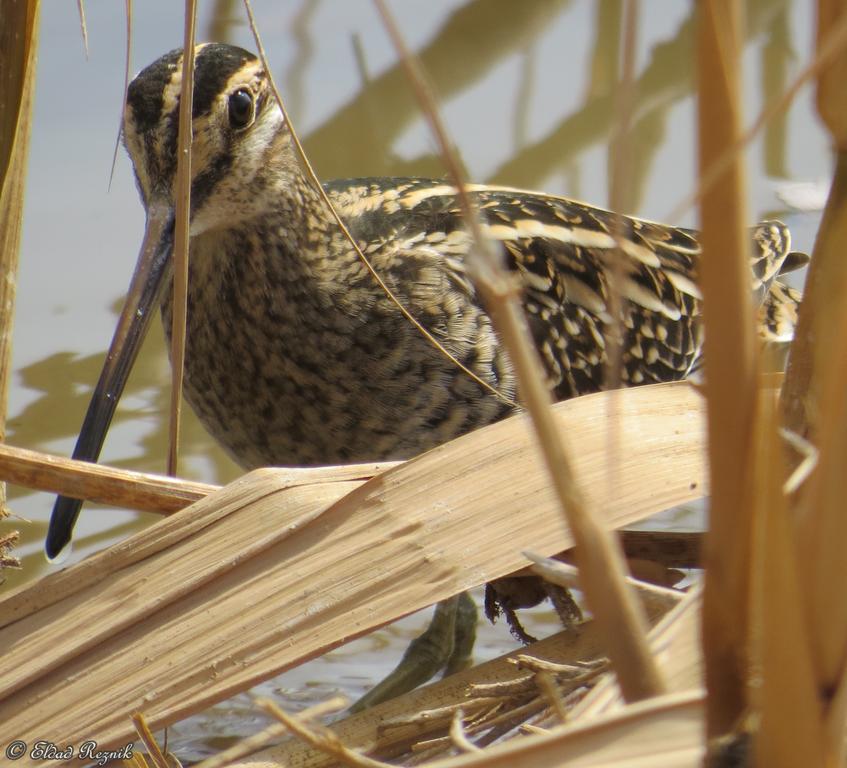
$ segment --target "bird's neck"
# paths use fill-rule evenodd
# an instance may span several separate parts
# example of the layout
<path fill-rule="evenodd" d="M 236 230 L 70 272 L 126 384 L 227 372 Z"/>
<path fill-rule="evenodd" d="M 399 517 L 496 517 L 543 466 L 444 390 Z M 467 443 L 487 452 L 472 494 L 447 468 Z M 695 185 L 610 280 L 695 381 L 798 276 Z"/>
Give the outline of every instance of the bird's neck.
<path fill-rule="evenodd" d="M 329 312 L 348 302 L 348 292 L 364 278 L 363 268 L 354 251 L 340 231 L 326 203 L 317 191 L 302 178 L 296 176 L 294 182 L 265 189 L 260 193 L 275 202 L 250 215 L 191 237 L 189 260 L 189 311 L 201 312 L 222 302 L 231 306 L 253 302 L 267 304 L 265 297 L 271 295 L 275 311 L 294 314 L 306 308 Z M 166 316 L 171 312 L 172 292 L 169 288 L 162 299 Z"/>

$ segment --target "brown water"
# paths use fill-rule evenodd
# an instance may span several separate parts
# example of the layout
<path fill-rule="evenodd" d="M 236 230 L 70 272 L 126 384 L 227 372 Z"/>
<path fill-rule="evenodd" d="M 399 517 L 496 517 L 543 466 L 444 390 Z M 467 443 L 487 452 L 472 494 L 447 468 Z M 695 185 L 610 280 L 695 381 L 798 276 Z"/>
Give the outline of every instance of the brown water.
<path fill-rule="evenodd" d="M 121 105 L 124 47 L 123 4 L 108 0 L 87 0 L 90 58 L 85 60 L 74 3 L 45 3 L 18 298 L 8 441 L 16 445 L 70 455 L 139 246 L 144 221 L 127 158 L 121 149 L 110 188 L 109 176 Z M 606 205 L 609 143 L 614 123 L 614 99 L 609 88 L 616 69 L 621 4 L 614 0 L 410 0 L 392 3 L 402 29 L 433 78 L 453 138 L 471 180 L 546 190 Z M 443 175 L 443 169 L 371 3 L 364 0 L 292 0 L 255 5 L 274 73 L 319 174 L 325 179 L 358 175 Z M 692 3 L 644 0 L 639 21 L 631 213 L 662 221 L 695 184 L 695 116 Z M 754 143 L 748 154 L 751 219 L 778 214 L 792 226 L 797 248 L 810 248 L 816 217 L 787 213 L 774 192 L 785 182 L 824 179 L 831 169 L 828 143 L 813 114 L 811 92 L 806 90 L 787 114 Z M 809 57 L 812 38 L 811 4 L 801 0 L 751 0 L 747 5 L 748 32 L 744 60 L 748 121 L 776 94 Z M 139 470 L 164 471 L 169 368 L 157 324 L 137 364 L 104 450 L 103 461 Z M 418 615 L 275 681 L 292 707 L 341 689 L 355 696 L 383 674 L 427 617 Z M 135 7 L 132 72 L 181 43 L 181 3 L 151 0 Z M 10 507 L 23 518 L 0 526 L 22 530 L 24 570 L 8 574 L 4 589 L 47 570 L 40 550 L 53 498 L 11 487 Z M 75 558 L 99 549 L 154 519 L 126 512 L 87 507 L 77 528 Z M 192 418 L 185 419 L 182 475 L 223 484 L 238 473 Z M 238 2 L 203 3 L 197 36 L 254 48 Z M 193 721 L 186 734 L 250 729 L 237 704 L 224 707 L 228 717 Z M 484 629 L 479 656 L 497 655 L 513 646 L 507 631 Z M 550 615 L 540 613 L 534 630 L 544 632 Z M 695 225 L 692 211 L 675 224 Z"/>

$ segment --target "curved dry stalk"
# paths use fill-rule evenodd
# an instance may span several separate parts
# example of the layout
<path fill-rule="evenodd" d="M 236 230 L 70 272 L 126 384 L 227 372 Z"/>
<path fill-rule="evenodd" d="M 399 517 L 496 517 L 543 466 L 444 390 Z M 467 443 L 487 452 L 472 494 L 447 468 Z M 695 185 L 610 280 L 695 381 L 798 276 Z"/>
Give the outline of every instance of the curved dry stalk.
<path fill-rule="evenodd" d="M 131 719 L 134 727 L 139 738 L 145 746 L 155 768 L 171 768 L 165 753 L 159 745 L 154 735 L 150 729 L 143 714 L 139 712 L 132 715 Z"/>
<path fill-rule="evenodd" d="M 341 232 L 348 241 L 360 260 L 385 294 L 411 324 L 445 357 L 480 386 L 508 405 L 515 406 L 514 402 L 490 384 L 484 381 L 454 356 L 415 318 L 384 281 L 354 239 L 333 205 L 316 174 L 308 158 L 290 119 L 272 74 L 258 31 L 253 14 L 250 0 L 244 0 L 248 21 L 256 43 L 259 56 L 268 78 L 269 83 L 291 134 L 296 149 L 308 177 L 330 212 Z"/>
<path fill-rule="evenodd" d="M 620 546 L 608 531 L 593 518 L 575 478 L 573 464 L 563 438 L 550 415 L 551 396 L 543 381 L 541 363 L 530 339 L 514 283 L 501 265 L 488 240 L 483 237 L 479 221 L 466 190 L 458 162 L 452 150 L 436 103 L 416 62 L 383 0 L 374 0 L 388 32 L 406 69 L 458 193 L 458 199 L 475 244 L 468 261 L 469 271 L 514 367 L 521 398 L 530 414 L 555 491 L 574 538 L 583 577 L 582 582 L 588 603 L 598 623 L 605 627 L 609 654 L 617 672 L 624 695 L 630 701 L 657 695 L 664 691 L 664 685 L 646 640 L 647 623 L 645 614 L 625 580 L 626 566 Z"/>
<path fill-rule="evenodd" d="M 88 33 L 85 15 L 84 4 L 83 0 L 77 0 L 78 13 L 80 22 L 80 28 L 83 40 L 85 56 L 87 60 L 89 56 Z"/>
<path fill-rule="evenodd" d="M 302 719 L 288 714 L 278 707 L 274 701 L 263 698 L 256 701 L 257 705 L 276 719 L 298 738 L 310 745 L 330 755 L 345 765 L 353 766 L 353 768 L 392 768 L 391 764 L 376 760 L 349 749 L 342 744 L 335 734 L 325 728 L 307 725 Z"/>
<path fill-rule="evenodd" d="M 131 57 L 132 5 L 132 0 L 125 0 L 126 36 L 126 48 L 124 78 L 124 84 L 117 132 L 110 170 L 108 189 L 111 189 L 111 184 L 113 180 L 123 128 L 123 121 L 126 108 L 126 101 L 128 88 L 130 80 Z"/>
<path fill-rule="evenodd" d="M 458 708 L 455 712 L 451 721 L 449 732 L 449 736 L 451 741 L 456 748 L 463 752 L 477 752 L 481 751 L 478 746 L 471 742 L 464 728 L 463 724 L 464 714 L 462 709 Z"/>

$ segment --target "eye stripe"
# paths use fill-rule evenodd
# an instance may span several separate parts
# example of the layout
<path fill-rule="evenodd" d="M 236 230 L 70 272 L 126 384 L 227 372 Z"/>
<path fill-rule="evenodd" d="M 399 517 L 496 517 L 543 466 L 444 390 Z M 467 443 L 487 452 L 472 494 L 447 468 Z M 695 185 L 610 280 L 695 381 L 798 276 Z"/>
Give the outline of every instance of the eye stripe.
<path fill-rule="evenodd" d="M 196 75 L 193 108 L 194 119 L 209 113 L 215 100 L 221 93 L 232 76 L 242 70 L 247 61 L 256 61 L 256 57 L 244 49 L 222 44 L 208 44 L 198 53 L 195 68 Z"/>
<path fill-rule="evenodd" d="M 232 153 L 226 152 L 218 156 L 216 162 L 197 175 L 194 179 L 191 192 L 192 202 L 192 207 L 200 208 L 219 182 L 229 174 L 232 163 Z"/>

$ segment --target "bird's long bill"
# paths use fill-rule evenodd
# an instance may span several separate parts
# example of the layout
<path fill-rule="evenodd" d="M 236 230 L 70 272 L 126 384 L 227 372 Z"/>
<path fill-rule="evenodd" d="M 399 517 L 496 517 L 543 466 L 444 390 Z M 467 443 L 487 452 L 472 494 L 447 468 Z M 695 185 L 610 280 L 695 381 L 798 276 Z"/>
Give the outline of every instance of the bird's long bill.
<path fill-rule="evenodd" d="M 151 207 L 148 212 L 146 229 L 138 261 L 130 285 L 127 297 L 102 370 L 90 402 L 72 458 L 87 461 L 97 461 L 118 402 L 164 288 L 172 272 L 173 216 L 172 209 Z M 54 505 L 45 544 L 46 556 L 53 561 L 69 543 L 82 505 L 82 500 L 59 496 Z"/>

